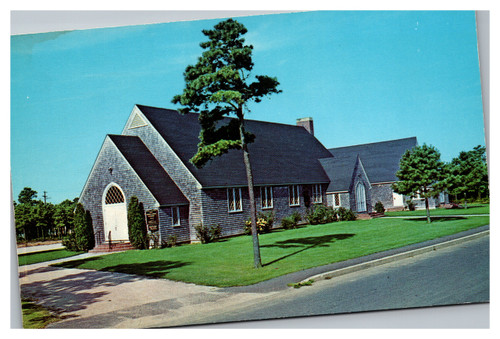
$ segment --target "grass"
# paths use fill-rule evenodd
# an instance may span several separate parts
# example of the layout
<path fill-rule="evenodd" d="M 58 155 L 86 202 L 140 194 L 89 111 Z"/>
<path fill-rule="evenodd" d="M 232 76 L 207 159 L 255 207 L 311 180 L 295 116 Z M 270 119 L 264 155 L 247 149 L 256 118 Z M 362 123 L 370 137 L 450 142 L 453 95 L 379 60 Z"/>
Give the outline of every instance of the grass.
<path fill-rule="evenodd" d="M 61 320 L 46 309 L 28 300 L 23 300 L 21 301 L 23 320 L 23 328 L 28 329 L 38 329 L 45 328 L 49 324 Z"/>
<path fill-rule="evenodd" d="M 57 249 L 55 250 L 50 250 L 41 252 L 22 254 L 18 254 L 18 260 L 19 266 L 27 265 L 37 263 L 49 261 L 74 256 L 85 252 L 78 252 L 70 251 L 63 249 Z"/>
<path fill-rule="evenodd" d="M 470 204 L 467 209 L 452 209 L 438 208 L 430 210 L 430 214 L 435 216 L 440 215 L 459 215 L 482 214 L 489 214 L 489 204 Z M 405 211 L 385 212 L 386 216 L 426 216 L 426 210 L 417 210 L 415 211 Z"/>
<path fill-rule="evenodd" d="M 222 287 L 252 284 L 289 273 L 370 254 L 455 233 L 483 225 L 489 224 L 489 216 L 480 217 L 438 218 L 430 224 L 425 223 L 425 219 L 377 219 L 335 223 L 303 227 L 291 230 L 278 230 L 259 236 L 263 268 L 253 269 L 252 241 L 250 236 L 241 236 L 224 239 L 215 243 L 186 245 L 170 248 L 151 250 L 135 250 L 57 264 L 54 266 L 73 268 L 82 268 L 127 273 Z"/>

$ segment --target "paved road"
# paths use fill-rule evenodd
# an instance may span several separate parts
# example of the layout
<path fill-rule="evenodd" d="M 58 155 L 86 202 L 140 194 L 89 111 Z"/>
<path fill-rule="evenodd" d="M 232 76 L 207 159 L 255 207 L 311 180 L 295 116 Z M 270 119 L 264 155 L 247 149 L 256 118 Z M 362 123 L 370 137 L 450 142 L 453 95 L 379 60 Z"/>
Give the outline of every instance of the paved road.
<path fill-rule="evenodd" d="M 437 304 L 426 300 L 445 302 L 439 299 L 443 294 L 441 286 L 440 278 L 429 279 L 434 283 L 419 291 L 421 274 L 418 268 L 424 265 L 430 275 L 449 276 L 450 280 L 462 278 L 463 274 L 453 268 L 457 262 L 466 261 L 481 272 L 487 271 L 489 246 L 487 240 L 481 250 L 468 254 L 455 253 L 453 249 L 471 246 L 461 245 L 435 251 L 430 257 L 440 254 L 435 261 L 421 263 L 421 258 L 427 258 L 427 254 L 336 278 L 317 282 L 311 287 L 296 289 L 286 288 L 286 282 L 302 280 L 307 277 L 294 274 L 244 288 L 219 288 L 189 284 L 161 279 L 154 279 L 118 273 L 48 267 L 48 262 L 20 267 L 20 279 L 22 295 L 37 300 L 44 306 L 57 311 L 65 320 L 48 326 L 62 328 L 142 328 L 211 323 L 217 321 L 228 321 L 282 317 L 309 314 L 335 313 L 368 309 L 415 306 L 415 302 L 426 304 Z M 489 276 L 478 275 L 469 288 L 469 292 L 477 291 L 478 301 L 489 300 L 489 293 L 484 300 L 484 287 L 489 285 Z M 319 298 L 314 308 L 307 301 L 311 298 Z M 319 272 L 307 270 L 308 277 Z M 423 299 L 430 291 L 434 298 Z M 460 258 L 451 261 L 453 265 L 449 265 L 450 256 Z M 397 270 L 410 265 L 406 272 Z M 373 275 L 378 279 L 364 281 Z M 446 260 L 442 258 L 442 253 L 448 253 Z M 409 290 L 416 295 L 406 295 Z M 483 241 L 490 238 L 483 235 Z M 452 299 L 452 303 L 462 301 Z M 437 273 L 435 267 L 440 267 Z"/>
<path fill-rule="evenodd" d="M 336 314 L 360 311 L 457 304 L 489 301 L 489 236 L 465 243 L 425 254 L 332 279 L 316 282 L 310 287 L 304 287 L 273 296 L 258 304 L 249 306 L 244 309 L 234 310 L 206 317 L 202 320 L 207 323 L 237 321 L 244 319 L 263 319 L 309 315 Z"/>

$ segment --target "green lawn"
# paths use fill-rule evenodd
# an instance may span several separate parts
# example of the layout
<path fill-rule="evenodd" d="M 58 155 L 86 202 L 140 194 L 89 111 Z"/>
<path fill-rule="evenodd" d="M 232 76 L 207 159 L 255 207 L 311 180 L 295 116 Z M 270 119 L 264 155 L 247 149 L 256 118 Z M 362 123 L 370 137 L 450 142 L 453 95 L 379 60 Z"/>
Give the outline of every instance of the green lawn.
<path fill-rule="evenodd" d="M 260 269 L 253 269 L 252 241 L 250 236 L 241 236 L 225 239 L 215 243 L 186 245 L 170 248 L 151 250 L 136 250 L 56 264 L 56 266 L 71 268 L 83 268 L 128 273 L 222 287 L 252 284 L 289 273 L 313 267 L 341 261 L 439 237 L 462 231 L 489 223 L 489 216 L 465 218 L 438 218 L 429 225 L 424 220 L 398 219 L 377 219 L 335 223 L 303 227 L 295 230 L 279 230 L 260 236 L 261 256 L 264 267 Z"/>
<path fill-rule="evenodd" d="M 23 322 L 23 328 L 28 329 L 39 329 L 44 328 L 51 323 L 59 320 L 59 318 L 48 311 L 44 308 L 30 301 L 26 300 L 22 300 L 21 304 L 22 308 Z"/>
<path fill-rule="evenodd" d="M 450 209 L 438 208 L 430 210 L 430 215 L 459 215 L 482 214 L 489 214 L 489 204 L 470 204 L 467 209 Z M 385 215 L 388 216 L 426 216 L 426 210 L 418 210 L 416 211 L 408 211 L 386 212 Z"/>
<path fill-rule="evenodd" d="M 70 251 L 63 249 L 58 249 L 56 250 L 52 250 L 40 252 L 23 254 L 18 255 L 18 260 L 19 266 L 27 265 L 37 263 L 49 261 L 58 259 L 63 258 L 74 256 L 78 254 L 85 253 L 83 252 L 78 252 Z"/>

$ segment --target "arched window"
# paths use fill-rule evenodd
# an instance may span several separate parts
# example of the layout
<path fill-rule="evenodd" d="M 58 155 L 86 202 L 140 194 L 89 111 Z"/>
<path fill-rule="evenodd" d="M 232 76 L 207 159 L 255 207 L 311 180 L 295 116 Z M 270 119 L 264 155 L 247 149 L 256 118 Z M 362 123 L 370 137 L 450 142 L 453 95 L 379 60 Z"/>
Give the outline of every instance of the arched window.
<path fill-rule="evenodd" d="M 105 204 L 112 204 L 125 203 L 123 194 L 120 189 L 116 186 L 111 186 L 108 190 L 105 199 Z"/>

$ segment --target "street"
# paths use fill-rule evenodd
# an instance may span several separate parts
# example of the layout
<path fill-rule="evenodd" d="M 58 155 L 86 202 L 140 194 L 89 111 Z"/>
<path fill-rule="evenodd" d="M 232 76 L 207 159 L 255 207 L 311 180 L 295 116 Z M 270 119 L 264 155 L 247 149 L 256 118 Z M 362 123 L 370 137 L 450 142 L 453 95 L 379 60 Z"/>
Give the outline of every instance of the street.
<path fill-rule="evenodd" d="M 477 239 L 377 266 L 326 280 L 319 280 L 308 286 L 297 289 L 286 287 L 286 282 L 282 281 L 283 287 L 277 290 L 252 290 L 251 286 L 240 290 L 194 285 L 162 279 L 155 279 L 119 273 L 87 270 L 54 268 L 45 263 L 23 266 L 20 275 L 21 289 L 24 296 L 37 300 L 44 306 L 58 311 L 64 320 L 51 324 L 50 328 L 159 328 L 164 327 L 304 316 L 439 305 L 450 305 L 468 302 L 473 303 L 489 301 L 489 235 Z"/>
<path fill-rule="evenodd" d="M 279 318 L 327 314 L 337 314 L 353 312 L 430 306 L 485 302 L 489 302 L 489 236 L 455 246 L 410 258 L 332 279 L 315 282 L 312 286 L 293 289 L 268 298 L 258 304 L 239 309 L 234 309 L 220 314 L 208 316 L 202 320 L 206 323 Z"/>

